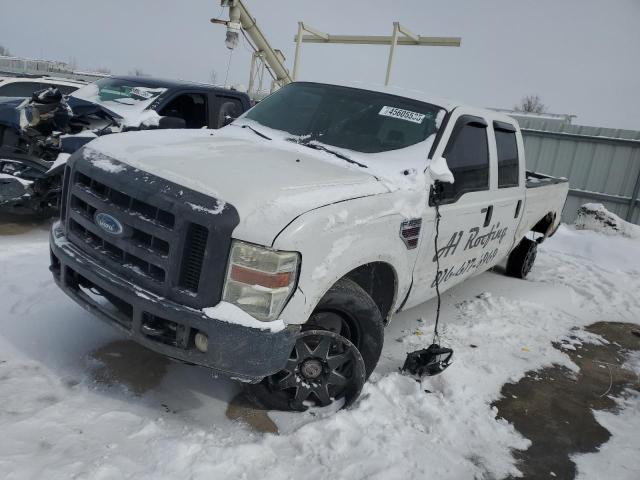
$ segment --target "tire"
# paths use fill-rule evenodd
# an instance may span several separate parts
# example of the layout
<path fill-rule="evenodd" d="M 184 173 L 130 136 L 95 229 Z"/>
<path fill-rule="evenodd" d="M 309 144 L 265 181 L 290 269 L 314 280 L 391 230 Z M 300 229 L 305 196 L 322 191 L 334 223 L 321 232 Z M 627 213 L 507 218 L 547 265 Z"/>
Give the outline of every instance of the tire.
<path fill-rule="evenodd" d="M 349 394 L 345 396 L 345 407 L 355 400 L 352 392 L 356 392 L 356 398 L 363 384 L 376 367 L 382 350 L 384 335 L 384 325 L 381 313 L 374 301 L 356 282 L 343 277 L 325 295 L 319 303 L 308 321 L 304 324 L 300 335 L 304 337 L 312 334 L 319 335 L 327 331 L 333 342 L 345 346 L 342 348 L 355 348 L 353 373 L 350 377 Z M 305 410 L 295 403 L 291 397 L 296 395 L 297 389 L 291 387 L 287 397 L 277 386 L 294 367 L 288 364 L 287 368 L 266 378 L 260 383 L 253 385 L 247 385 L 249 396 L 263 408 L 277 410 Z M 362 373 L 356 366 L 362 361 Z M 297 353 L 295 347 L 290 363 Z"/>
<path fill-rule="evenodd" d="M 517 278 L 524 279 L 531 270 L 537 255 L 537 242 L 536 242 L 524 237 L 518 245 L 510 254 L 507 261 L 506 271 L 507 275 Z"/>
<path fill-rule="evenodd" d="M 314 328 L 325 329 L 344 336 L 356 346 L 362 356 L 365 366 L 367 379 L 376 367 L 382 350 L 384 338 L 384 322 L 380 311 L 371 297 L 355 282 L 347 278 L 343 278 L 336 283 L 325 295 L 319 303 L 307 323 L 303 326 L 303 330 Z M 343 321 L 340 330 L 336 329 L 335 320 L 336 316 L 340 317 Z"/>

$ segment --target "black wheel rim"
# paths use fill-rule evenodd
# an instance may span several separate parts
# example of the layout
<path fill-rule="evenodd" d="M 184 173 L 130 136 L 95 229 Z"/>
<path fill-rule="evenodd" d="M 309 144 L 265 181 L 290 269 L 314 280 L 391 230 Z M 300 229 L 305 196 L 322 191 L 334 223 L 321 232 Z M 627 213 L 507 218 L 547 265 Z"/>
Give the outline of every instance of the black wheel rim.
<path fill-rule="evenodd" d="M 358 350 L 349 340 L 333 332 L 321 330 L 310 330 L 299 333 L 292 354 L 283 370 L 268 378 L 268 386 L 273 394 L 285 396 L 289 406 L 293 410 L 304 411 L 310 406 L 326 406 L 337 400 L 344 398 L 346 407 L 350 405 L 359 395 L 365 380 L 365 368 L 363 360 Z"/>

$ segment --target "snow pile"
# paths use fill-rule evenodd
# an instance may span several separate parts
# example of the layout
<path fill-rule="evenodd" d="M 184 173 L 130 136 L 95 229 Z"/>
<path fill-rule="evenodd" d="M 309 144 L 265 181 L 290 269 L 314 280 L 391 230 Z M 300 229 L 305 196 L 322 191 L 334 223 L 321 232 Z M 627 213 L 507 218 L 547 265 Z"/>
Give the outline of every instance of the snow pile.
<path fill-rule="evenodd" d="M 625 221 L 605 208 L 602 204 L 589 203 L 581 206 L 578 210 L 578 214 L 575 223 L 575 228 L 582 230 L 591 230 L 603 233 L 609 235 L 622 235 L 631 238 L 640 238 L 640 226 L 629 223 Z"/>
<path fill-rule="evenodd" d="M 407 352 L 430 344 L 431 324 L 416 319 L 434 319 L 435 301 L 399 314 L 388 327 L 381 362 L 353 408 L 330 415 L 314 413 L 275 415 L 281 435 L 259 434 L 225 416 L 226 404 L 239 388 L 227 380 L 213 379 L 207 370 L 167 362 L 156 356 L 148 365 L 149 370 L 164 362 L 167 366 L 159 384 L 139 397 L 124 388 L 97 383 L 91 372 L 94 353 L 119 338 L 107 327 L 63 295 L 53 283 L 48 269 L 47 231 L 0 238 L 0 295 L 4 305 L 0 321 L 0 467 L 6 480 L 29 478 L 140 478 L 169 479 L 254 478 L 279 480 L 283 478 L 420 479 L 433 477 L 444 479 L 500 478 L 519 475 L 512 449 L 524 449 L 530 444 L 491 407 L 505 382 L 517 381 L 528 371 L 554 363 L 576 369 L 567 356 L 552 346 L 551 342 L 599 341 L 579 328 L 600 319 L 637 322 L 640 317 L 640 248 L 634 240 L 561 227 L 554 237 L 543 244 L 529 281 L 517 281 L 489 271 L 443 294 L 443 342 L 455 349 L 454 364 L 441 375 L 419 383 L 396 372 Z M 576 459 L 583 478 L 632 478 L 637 469 L 639 414 L 636 400 L 630 397 L 621 406 L 622 414 L 597 413 L 597 418 L 615 435 L 598 453 Z M 138 358 L 135 354 L 127 360 L 133 368 Z M 123 385 L 121 376 L 114 374 L 115 385 Z M 127 355 L 113 352 L 109 358 Z"/>

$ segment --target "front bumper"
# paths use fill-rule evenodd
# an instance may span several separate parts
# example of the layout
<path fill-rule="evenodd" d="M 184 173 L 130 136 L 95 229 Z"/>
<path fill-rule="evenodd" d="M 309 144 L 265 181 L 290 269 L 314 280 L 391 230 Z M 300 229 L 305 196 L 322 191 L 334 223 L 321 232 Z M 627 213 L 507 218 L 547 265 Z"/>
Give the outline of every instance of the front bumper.
<path fill-rule="evenodd" d="M 298 326 L 290 326 L 279 332 L 274 332 L 247 327 L 207 317 L 202 311 L 182 305 L 158 296 L 109 271 L 67 240 L 60 225 L 57 221 L 52 228 L 50 237 L 51 257 L 51 270 L 58 286 L 76 302 L 144 347 L 172 358 L 210 368 L 218 373 L 253 383 L 282 369 L 285 365 L 293 349 Z M 208 350 L 204 353 L 195 348 L 194 337 L 198 331 L 208 336 Z"/>

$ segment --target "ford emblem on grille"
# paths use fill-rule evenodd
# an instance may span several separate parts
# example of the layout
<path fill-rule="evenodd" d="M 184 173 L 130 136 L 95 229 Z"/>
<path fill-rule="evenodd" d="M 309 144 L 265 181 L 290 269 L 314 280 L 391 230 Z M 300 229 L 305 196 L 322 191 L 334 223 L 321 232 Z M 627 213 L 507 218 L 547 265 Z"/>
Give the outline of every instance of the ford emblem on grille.
<path fill-rule="evenodd" d="M 95 214 L 94 219 L 95 223 L 103 230 L 108 233 L 112 235 L 121 235 L 124 230 L 123 225 L 117 219 L 110 215 L 106 213 L 99 212 Z"/>

